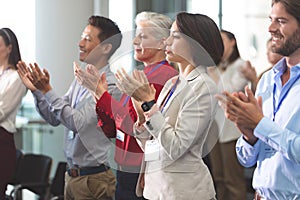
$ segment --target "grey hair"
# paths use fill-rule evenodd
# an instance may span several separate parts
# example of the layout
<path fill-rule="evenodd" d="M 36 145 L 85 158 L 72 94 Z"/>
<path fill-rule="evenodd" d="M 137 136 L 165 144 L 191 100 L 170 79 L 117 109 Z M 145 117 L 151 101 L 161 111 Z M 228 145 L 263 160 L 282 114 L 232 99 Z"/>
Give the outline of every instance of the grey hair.
<path fill-rule="evenodd" d="M 172 22 L 172 21 L 168 16 L 158 13 L 146 11 L 142 11 L 144 12 L 141 12 L 136 15 L 135 22 L 137 24 L 142 21 L 145 22 L 151 27 L 155 28 L 155 32 L 157 32 L 158 33 L 154 36 L 158 39 L 167 38 L 169 35 L 169 29 L 171 28 Z"/>

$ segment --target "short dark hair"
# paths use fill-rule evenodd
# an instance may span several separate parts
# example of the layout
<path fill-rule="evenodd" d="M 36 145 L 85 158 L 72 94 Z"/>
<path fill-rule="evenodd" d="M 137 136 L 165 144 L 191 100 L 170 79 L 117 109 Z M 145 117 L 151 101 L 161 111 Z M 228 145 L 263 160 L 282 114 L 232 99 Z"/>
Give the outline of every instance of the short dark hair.
<path fill-rule="evenodd" d="M 300 1 L 298 0 L 272 0 L 272 6 L 276 3 L 281 3 L 285 8 L 288 13 L 294 17 L 295 17 L 299 25 L 300 25 Z"/>
<path fill-rule="evenodd" d="M 17 63 L 21 60 L 21 55 L 20 53 L 18 41 L 16 36 L 12 30 L 8 28 L 4 28 L 0 29 L 0 35 L 4 40 L 6 46 L 12 45 L 12 49 L 9 55 L 8 63 L 14 67 L 16 68 Z"/>
<path fill-rule="evenodd" d="M 233 50 L 227 61 L 228 63 L 229 64 L 233 62 L 239 58 L 240 58 L 240 55 L 239 50 L 237 44 L 236 38 L 234 34 L 230 32 L 223 29 L 222 28 L 221 33 L 224 33 L 228 38 L 228 39 L 232 41 L 233 39 L 235 42 L 235 46 L 234 44 Z"/>
<path fill-rule="evenodd" d="M 206 51 L 212 59 L 215 65 L 218 65 L 221 60 L 223 53 L 224 49 L 222 40 L 219 29 L 216 24 L 212 19 L 205 15 L 201 14 L 194 14 L 183 12 L 181 12 L 176 15 L 176 23 L 180 32 L 191 38 L 201 45 Z M 204 65 L 208 66 L 212 62 L 204 63 L 203 57 L 199 56 L 197 58 L 197 53 L 201 54 L 201 52 L 197 52 L 193 58 L 197 65 Z"/>
<path fill-rule="evenodd" d="M 98 16 L 92 15 L 88 20 L 88 24 L 97 28 L 100 30 L 98 37 L 101 42 L 108 43 L 112 44 L 112 49 L 109 55 L 110 58 L 120 46 L 122 38 L 122 35 L 120 30 L 117 24 L 110 19 L 102 16 Z"/>

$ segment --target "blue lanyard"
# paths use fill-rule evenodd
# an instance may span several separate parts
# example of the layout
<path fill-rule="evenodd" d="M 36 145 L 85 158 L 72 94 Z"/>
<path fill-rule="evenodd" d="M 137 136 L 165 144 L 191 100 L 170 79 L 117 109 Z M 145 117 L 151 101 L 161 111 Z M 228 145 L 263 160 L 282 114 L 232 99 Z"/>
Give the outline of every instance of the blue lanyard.
<path fill-rule="evenodd" d="M 166 64 L 166 63 L 165 59 L 164 61 L 162 61 L 159 63 L 154 67 L 147 73 L 146 74 L 147 77 L 151 75 L 149 74 L 151 74 L 155 71 L 160 67 L 165 64 Z"/>
<path fill-rule="evenodd" d="M 179 82 L 179 77 L 178 77 L 175 83 L 172 87 L 169 93 L 169 95 L 168 95 L 166 100 L 163 105 L 161 109 L 161 111 L 162 113 L 166 105 L 170 99 L 174 92 Z"/>
<path fill-rule="evenodd" d="M 154 67 L 147 73 L 146 74 L 147 77 L 155 71 L 160 67 L 165 64 L 166 64 L 167 61 L 163 60 L 165 61 L 162 61 L 159 63 Z M 130 98 L 130 96 L 126 96 L 126 97 L 122 105 L 124 107 L 128 102 Z"/>
<path fill-rule="evenodd" d="M 128 102 L 130 98 L 131 97 L 127 95 L 125 98 L 125 99 L 122 106 L 124 107 Z"/>
<path fill-rule="evenodd" d="M 273 122 L 275 119 L 276 114 L 280 108 L 282 104 L 282 103 L 286 97 L 288 93 L 297 80 L 300 78 L 300 75 L 299 75 L 291 82 L 292 83 L 286 86 L 287 87 L 288 87 L 284 94 L 283 95 L 281 99 L 279 95 L 279 102 L 276 108 L 275 101 L 275 97 L 276 85 L 274 82 L 273 93 Z"/>

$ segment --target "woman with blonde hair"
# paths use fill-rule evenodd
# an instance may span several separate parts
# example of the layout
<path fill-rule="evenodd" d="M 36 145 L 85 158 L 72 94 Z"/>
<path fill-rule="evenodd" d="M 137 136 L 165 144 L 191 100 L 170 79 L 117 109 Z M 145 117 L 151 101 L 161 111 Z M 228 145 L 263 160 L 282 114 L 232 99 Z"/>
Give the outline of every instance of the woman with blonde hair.
<path fill-rule="evenodd" d="M 135 193 L 136 186 L 143 157 L 143 152 L 139 146 L 133 134 L 133 125 L 136 120 L 144 116 L 136 113 L 131 99 L 128 95 L 124 94 L 119 101 L 115 99 L 107 92 L 106 81 L 102 75 L 101 79 L 96 72 L 92 74 L 86 71 L 80 70 L 76 72 L 76 77 L 82 79 L 96 73 L 96 81 L 91 84 L 96 85 L 90 88 L 91 91 L 95 91 L 94 95 L 97 100 L 96 109 L 98 120 L 98 125 L 104 132 L 108 138 L 116 138 L 115 154 L 114 158 L 117 164 L 117 184 L 115 198 L 117 200 L 127 200 L 144 199 L 141 197 L 137 197 Z M 165 15 L 153 12 L 142 12 L 137 15 L 135 20 L 136 26 L 136 33 L 133 40 L 134 52 L 134 59 L 143 63 L 145 69 L 143 69 L 149 80 L 156 87 L 156 99 L 166 81 L 179 73 L 166 61 L 164 52 L 165 46 L 165 40 L 169 34 L 169 29 L 172 23 L 171 19 Z M 94 67 L 90 66 L 91 73 Z M 87 84 L 83 86 L 89 87 Z"/>

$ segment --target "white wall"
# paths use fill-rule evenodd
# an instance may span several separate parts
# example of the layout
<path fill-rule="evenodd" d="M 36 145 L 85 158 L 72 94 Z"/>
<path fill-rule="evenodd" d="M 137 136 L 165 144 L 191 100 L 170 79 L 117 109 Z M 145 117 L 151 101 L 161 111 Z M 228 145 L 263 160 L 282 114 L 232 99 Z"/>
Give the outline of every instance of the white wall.
<path fill-rule="evenodd" d="M 78 42 L 81 38 L 81 34 L 87 23 L 88 18 L 93 14 L 93 0 L 35 0 L 35 41 L 36 45 L 35 50 L 35 58 L 42 68 L 45 68 L 49 71 L 51 84 L 55 92 L 59 95 L 63 95 L 67 90 L 74 77 L 73 74 L 72 61 L 78 61 L 79 50 L 78 52 Z M 49 155 L 53 158 L 53 168 L 50 175 L 53 177 L 58 160 L 64 160 L 63 147 L 63 126 L 53 127 L 47 125 L 42 128 L 42 134 L 33 134 L 33 132 L 31 137 L 38 135 L 40 139 L 32 138 L 38 147 L 38 152 L 39 152 Z"/>
<path fill-rule="evenodd" d="M 36 60 L 42 68 L 48 69 L 51 83 L 54 89 L 59 95 L 63 95 L 67 90 L 74 77 L 73 74 L 72 61 L 78 61 L 78 42 L 80 39 L 81 34 L 87 23 L 88 18 L 93 14 L 93 0 L 36 0 L 36 56 Z"/>
<path fill-rule="evenodd" d="M 0 16 L 0 28 L 8 27 L 16 34 L 19 44 L 22 59 L 26 61 L 31 60 L 35 57 L 35 27 L 35 0 L 25 0 L 27 1 L 21 0 L 0 0 L 1 9 Z"/>

